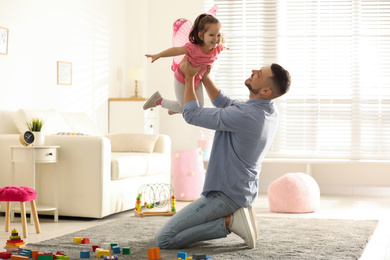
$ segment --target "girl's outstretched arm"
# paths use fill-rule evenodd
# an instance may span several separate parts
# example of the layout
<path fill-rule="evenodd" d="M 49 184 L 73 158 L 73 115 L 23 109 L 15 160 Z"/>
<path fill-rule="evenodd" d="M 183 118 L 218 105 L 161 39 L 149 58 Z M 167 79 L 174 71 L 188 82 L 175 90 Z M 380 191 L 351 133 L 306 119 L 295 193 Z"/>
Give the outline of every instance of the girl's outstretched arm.
<path fill-rule="evenodd" d="M 152 63 L 158 59 L 162 57 L 172 57 L 181 55 L 186 54 L 188 53 L 187 49 L 186 49 L 183 47 L 172 47 L 170 48 L 165 50 L 157 54 L 146 54 L 145 56 L 152 59 L 151 61 Z"/>

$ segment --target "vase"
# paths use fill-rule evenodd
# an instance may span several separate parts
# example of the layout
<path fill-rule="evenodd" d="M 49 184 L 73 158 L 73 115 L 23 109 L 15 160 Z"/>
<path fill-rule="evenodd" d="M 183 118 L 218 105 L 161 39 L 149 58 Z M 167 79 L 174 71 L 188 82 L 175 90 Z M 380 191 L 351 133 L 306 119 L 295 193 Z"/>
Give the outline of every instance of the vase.
<path fill-rule="evenodd" d="M 44 146 L 45 140 L 45 134 L 42 132 L 33 132 L 35 139 L 33 145 L 34 146 Z"/>

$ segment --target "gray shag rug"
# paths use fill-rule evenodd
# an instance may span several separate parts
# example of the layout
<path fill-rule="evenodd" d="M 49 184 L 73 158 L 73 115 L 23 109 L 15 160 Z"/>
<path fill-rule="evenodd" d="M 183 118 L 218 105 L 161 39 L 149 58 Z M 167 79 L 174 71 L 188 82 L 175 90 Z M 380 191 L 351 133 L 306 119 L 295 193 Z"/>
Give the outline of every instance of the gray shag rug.
<path fill-rule="evenodd" d="M 186 252 L 190 257 L 194 254 L 205 254 L 215 259 L 235 259 L 295 259 L 304 260 L 325 259 L 329 260 L 354 259 L 359 259 L 363 252 L 378 223 L 378 220 L 346 220 L 274 217 L 258 217 L 259 229 L 259 237 L 255 249 L 248 249 L 241 238 L 232 233 L 226 238 L 219 239 L 196 243 L 184 249 L 172 250 L 161 250 L 161 259 L 176 259 L 178 252 Z M 121 247 L 131 247 L 131 255 L 118 254 L 119 259 L 148 259 L 147 249 L 156 247 L 153 237 L 158 228 L 162 226 L 169 217 L 152 216 L 143 218 L 129 217 L 113 221 L 106 224 L 90 228 L 37 243 L 28 243 L 27 248 L 47 253 L 55 253 L 59 251 L 67 255 L 72 259 L 80 259 L 80 251 L 89 249 L 92 258 L 96 257 L 92 250 L 92 245 L 100 245 L 104 243 L 116 243 Z M 90 244 L 73 244 L 73 237 L 90 238 Z"/>

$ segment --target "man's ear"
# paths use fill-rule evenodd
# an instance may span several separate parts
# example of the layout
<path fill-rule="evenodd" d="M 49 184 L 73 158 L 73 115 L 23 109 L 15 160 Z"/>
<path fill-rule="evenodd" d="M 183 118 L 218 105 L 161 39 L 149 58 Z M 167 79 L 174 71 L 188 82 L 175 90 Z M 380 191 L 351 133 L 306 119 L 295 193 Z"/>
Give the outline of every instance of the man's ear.
<path fill-rule="evenodd" d="M 268 88 L 262 88 L 261 91 L 262 94 L 268 96 L 270 96 L 272 93 L 272 89 Z"/>

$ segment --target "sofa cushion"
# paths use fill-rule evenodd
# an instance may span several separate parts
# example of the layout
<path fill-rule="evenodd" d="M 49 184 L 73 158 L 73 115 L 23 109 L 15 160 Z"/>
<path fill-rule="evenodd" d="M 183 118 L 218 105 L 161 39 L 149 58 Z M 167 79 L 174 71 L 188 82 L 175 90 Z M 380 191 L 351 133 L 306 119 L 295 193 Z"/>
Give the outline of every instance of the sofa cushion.
<path fill-rule="evenodd" d="M 41 110 L 19 109 L 14 113 L 13 118 L 15 124 L 17 128 L 21 133 L 28 130 L 26 123 L 32 119 L 32 118 L 36 118 L 40 119 L 44 121 L 43 127 L 41 131 L 47 134 L 55 134 L 59 132 L 71 132 L 72 130 L 66 122 L 61 114 L 57 111 L 55 109 Z"/>
<path fill-rule="evenodd" d="M 131 153 L 115 152 L 111 152 L 111 179 L 114 180 L 121 179 L 138 176 L 142 175 L 146 175 L 147 171 L 147 159 L 141 154 Z"/>
<path fill-rule="evenodd" d="M 160 153 L 136 153 L 112 152 L 111 157 L 111 179 L 114 180 L 122 179 L 139 176 L 146 175 L 151 175 L 158 174 L 162 172 L 170 171 L 170 160 L 169 155 Z"/>
<path fill-rule="evenodd" d="M 152 134 L 146 134 L 124 133 L 120 133 L 116 134 L 108 134 L 107 136 L 111 142 L 111 152 L 139 152 L 150 153 L 153 151 L 158 135 Z"/>

